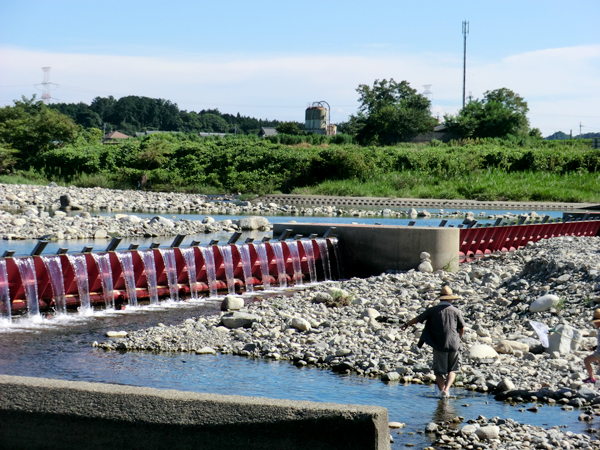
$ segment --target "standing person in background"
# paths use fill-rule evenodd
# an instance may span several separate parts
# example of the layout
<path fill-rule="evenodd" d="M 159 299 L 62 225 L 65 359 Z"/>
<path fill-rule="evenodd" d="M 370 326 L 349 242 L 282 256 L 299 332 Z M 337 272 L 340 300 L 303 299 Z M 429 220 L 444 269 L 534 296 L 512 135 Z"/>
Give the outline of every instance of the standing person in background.
<path fill-rule="evenodd" d="M 452 306 L 452 301 L 459 298 L 447 285 L 441 289 L 438 304 L 429 308 L 420 315 L 406 323 L 400 328 L 405 329 L 418 323 L 426 323 L 418 343 L 419 349 L 425 342 L 433 348 L 433 359 L 432 368 L 436 377 L 436 382 L 442 398 L 448 398 L 450 389 L 456 377 L 456 371 L 460 368 L 459 353 L 461 346 L 460 340 L 464 332 L 465 323 L 461 313 L 456 307 Z"/>
<path fill-rule="evenodd" d="M 588 374 L 588 378 L 582 381 L 585 383 L 589 383 L 596 384 L 596 379 L 594 376 L 594 372 L 592 364 L 600 362 L 600 333 L 598 333 L 597 338 L 597 345 L 593 353 L 589 355 L 584 359 L 584 363 L 586 370 Z M 594 312 L 592 322 L 596 328 L 600 328 L 600 309 L 596 309 Z"/>

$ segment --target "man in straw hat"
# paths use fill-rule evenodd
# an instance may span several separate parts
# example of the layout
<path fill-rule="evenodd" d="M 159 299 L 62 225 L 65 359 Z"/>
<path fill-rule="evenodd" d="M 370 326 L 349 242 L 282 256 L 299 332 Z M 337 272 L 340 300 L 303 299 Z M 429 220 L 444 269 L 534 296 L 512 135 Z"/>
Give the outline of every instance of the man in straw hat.
<path fill-rule="evenodd" d="M 588 374 L 588 378 L 582 381 L 585 383 L 590 383 L 595 384 L 596 382 L 592 365 L 592 363 L 600 361 L 600 333 L 598 333 L 597 338 L 597 345 L 595 350 L 593 354 L 587 356 L 584 360 L 584 364 Z M 591 323 L 592 322 L 596 328 L 600 328 L 600 309 L 595 309 Z"/>
<path fill-rule="evenodd" d="M 461 346 L 460 340 L 464 332 L 465 323 L 461 313 L 456 307 L 452 306 L 452 301 L 459 298 L 447 285 L 441 289 L 438 304 L 429 308 L 421 314 L 403 325 L 402 330 L 417 323 L 426 323 L 417 346 L 421 347 L 425 342 L 433 348 L 433 361 L 432 368 L 436 377 L 436 382 L 442 398 L 448 398 L 450 389 L 456 377 L 455 372 L 460 368 L 459 353 Z"/>

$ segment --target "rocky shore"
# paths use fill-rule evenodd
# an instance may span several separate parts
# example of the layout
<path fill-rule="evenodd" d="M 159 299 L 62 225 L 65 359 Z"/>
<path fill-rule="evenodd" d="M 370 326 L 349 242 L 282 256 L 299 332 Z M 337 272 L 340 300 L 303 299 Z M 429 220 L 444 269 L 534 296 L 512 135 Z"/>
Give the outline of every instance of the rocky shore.
<path fill-rule="evenodd" d="M 455 387 L 494 394 L 498 400 L 553 405 L 566 409 L 581 408 L 580 420 L 590 421 L 600 414 L 600 394 L 596 387 L 582 382 L 586 378 L 582 358 L 590 352 L 587 347 L 595 345 L 597 331 L 589 322 L 600 299 L 600 237 L 564 237 L 541 241 L 514 252 L 495 254 L 461 265 L 458 273 L 411 271 L 312 286 L 241 305 L 233 297 L 226 297 L 223 312 L 213 316 L 188 318 L 184 323 L 174 326 L 158 326 L 131 333 L 126 337 L 93 344 L 108 349 L 203 353 L 231 353 L 246 357 L 288 360 L 298 366 L 312 366 L 400 383 L 432 383 L 435 375 L 430 371 L 431 349 L 416 347 L 422 325 L 402 332 L 399 325 L 435 304 L 440 287 L 448 285 L 462 297 L 453 303 L 463 312 L 467 325 L 463 340 L 462 366 Z M 529 323 L 532 319 L 560 332 L 550 332 L 552 348 L 544 349 L 538 336 Z M 548 431 L 544 440 L 552 442 L 553 431 Z M 453 449 L 463 443 L 455 440 Z M 496 448 L 525 448 L 517 446 Z"/>
<path fill-rule="evenodd" d="M 576 433 L 556 427 L 550 429 L 518 423 L 512 419 L 495 417 L 490 419 L 480 415 L 475 419 L 470 419 L 463 424 L 464 417 L 457 417 L 447 422 L 435 423 L 428 424 L 425 431 L 434 441 L 435 448 L 464 449 L 503 449 L 510 450 L 533 449 L 571 449 L 575 448 L 592 449 L 600 447 L 600 442 L 593 439 L 590 435 L 582 433 Z M 596 432 L 596 429 L 588 429 L 590 433 Z M 428 447 L 427 450 L 434 450 L 434 447 Z"/>
<path fill-rule="evenodd" d="M 297 216 L 411 218 L 463 219 L 468 222 L 480 219 L 501 219 L 507 222 L 519 220 L 519 216 L 513 214 L 491 215 L 484 213 L 439 210 L 435 213 L 425 210 L 410 209 L 394 210 L 388 208 L 378 209 L 346 209 L 330 205 L 316 205 L 309 207 L 271 203 L 241 201 L 232 195 L 207 196 L 207 195 L 93 188 L 60 187 L 52 183 L 47 186 L 0 184 L 0 239 L 9 240 L 40 239 L 50 240 L 75 239 L 106 239 L 112 237 L 144 237 L 173 236 L 180 234 L 191 235 L 224 231 L 233 232 L 241 229 L 266 231 L 272 228 L 269 220 L 263 217 L 278 215 Z M 250 221 L 215 221 L 210 215 L 241 215 L 258 217 Z M 185 214 L 207 215 L 201 220 L 174 219 L 168 215 Z M 521 216 L 528 220 L 539 218 L 535 211 Z M 157 213 L 151 218 L 139 218 L 136 213 Z"/>

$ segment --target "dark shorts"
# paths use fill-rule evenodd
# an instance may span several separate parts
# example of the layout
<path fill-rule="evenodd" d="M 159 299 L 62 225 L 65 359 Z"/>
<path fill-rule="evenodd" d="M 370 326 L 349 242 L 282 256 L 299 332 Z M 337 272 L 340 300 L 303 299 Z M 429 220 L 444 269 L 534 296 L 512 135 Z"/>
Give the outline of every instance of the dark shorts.
<path fill-rule="evenodd" d="M 434 374 L 439 375 L 445 375 L 451 372 L 456 372 L 460 367 L 459 352 L 457 351 L 446 352 L 438 351 L 434 349 L 433 352 L 433 360 L 432 367 Z"/>

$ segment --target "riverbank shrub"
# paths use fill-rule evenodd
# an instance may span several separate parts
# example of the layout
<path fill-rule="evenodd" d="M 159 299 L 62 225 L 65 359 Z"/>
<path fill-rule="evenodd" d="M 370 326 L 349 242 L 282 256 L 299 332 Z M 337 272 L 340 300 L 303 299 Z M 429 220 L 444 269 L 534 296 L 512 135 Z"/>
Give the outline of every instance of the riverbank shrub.
<path fill-rule="evenodd" d="M 115 145 L 104 145 L 91 139 L 49 149 L 29 161 L 29 173 L 35 173 L 43 179 L 61 184 L 126 188 L 137 188 L 141 178 L 146 181 L 138 186 L 143 189 L 200 192 L 207 190 L 222 192 L 262 194 L 277 192 L 295 192 L 337 195 L 414 197 L 425 196 L 444 198 L 511 199 L 563 200 L 567 198 L 588 198 L 592 193 L 582 186 L 582 192 L 535 189 L 523 185 L 519 190 L 506 188 L 513 184 L 516 188 L 524 178 L 532 187 L 540 179 L 549 184 L 564 185 L 561 180 L 585 178 L 587 187 L 600 172 L 600 150 L 592 150 L 590 141 L 546 141 L 530 138 L 520 138 L 517 144 L 512 140 L 489 138 L 419 144 L 404 143 L 392 146 L 361 146 L 346 141 L 340 144 L 333 143 L 333 137 L 315 135 L 315 145 L 306 141 L 307 136 L 290 136 L 304 140 L 287 144 L 275 139 L 263 139 L 252 136 L 205 138 L 180 133 L 145 136 L 141 139 L 130 139 Z M 13 161 L 4 171 L 15 174 Z"/>

